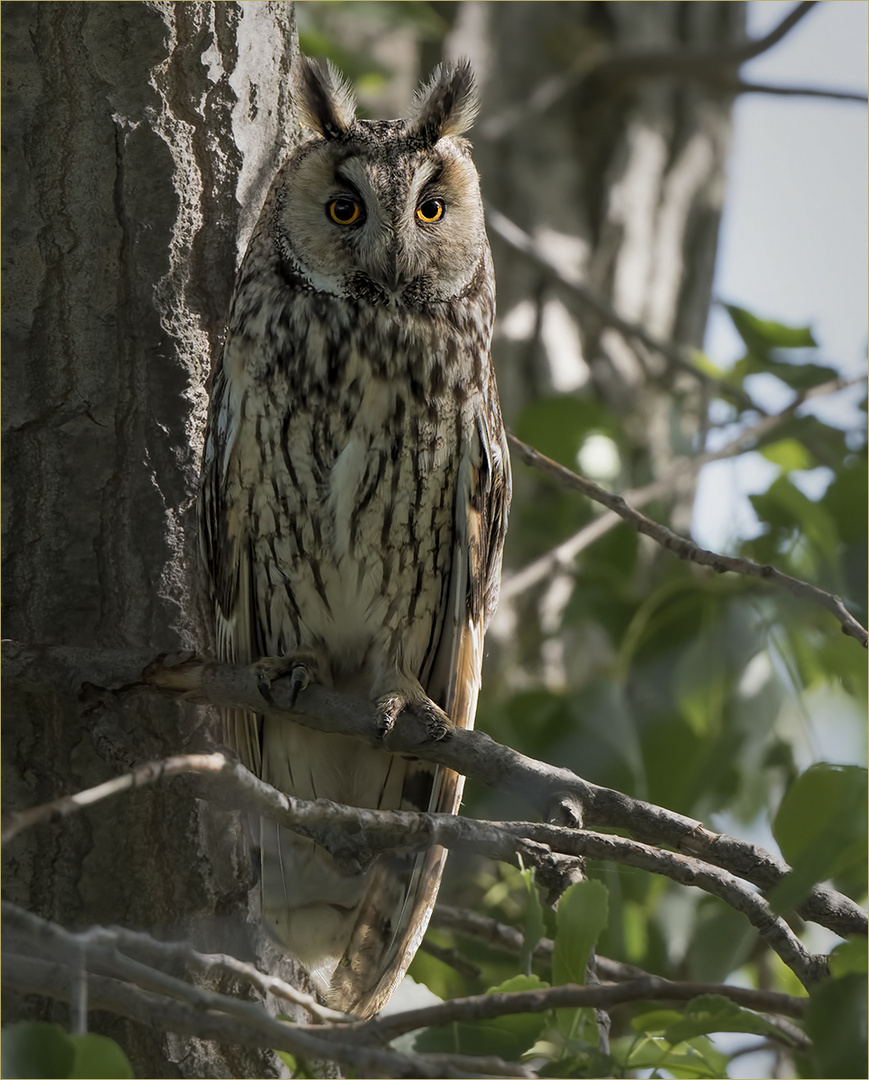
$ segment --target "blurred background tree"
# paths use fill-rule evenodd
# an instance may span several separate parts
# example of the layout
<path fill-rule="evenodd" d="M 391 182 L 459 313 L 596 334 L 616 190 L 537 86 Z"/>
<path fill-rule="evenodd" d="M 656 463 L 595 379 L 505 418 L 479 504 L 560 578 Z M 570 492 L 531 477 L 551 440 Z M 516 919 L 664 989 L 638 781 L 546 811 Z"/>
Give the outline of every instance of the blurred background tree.
<path fill-rule="evenodd" d="M 744 3 L 301 3 L 296 5 L 302 52 L 332 59 L 357 86 L 364 116 L 401 115 L 418 81 L 440 58 L 471 57 L 484 106 L 472 136 L 483 185 L 500 298 L 494 355 L 506 421 L 517 436 L 688 535 L 699 476 L 707 457 L 761 453 L 772 468 L 752 502 L 757 521 L 727 547 L 839 594 L 866 625 L 866 446 L 864 413 L 851 405 L 819 414 L 814 400 L 841 401 L 842 368 L 822 354 L 806 325 L 783 325 L 744 306 L 724 309 L 744 354 L 733 364 L 703 352 L 727 181 L 733 106 L 745 61 L 780 42 L 814 5 L 781 5 L 780 29 L 758 43 L 746 38 Z M 219 339 L 235 262 L 290 133 L 287 94 L 289 4 L 5 5 L 7 231 L 5 467 L 5 637 L 65 643 L 200 647 L 204 637 L 193 602 L 190 508 L 201 436 L 205 377 Z M 769 824 L 788 793 L 791 809 L 775 825 L 783 853 L 862 902 L 865 897 L 865 773 L 805 771 L 814 760 L 847 767 L 864 761 L 865 654 L 827 611 L 754 579 L 686 564 L 518 460 L 501 609 L 491 631 L 477 726 L 526 754 L 772 847 Z M 189 936 L 203 948 L 235 948 L 234 925 L 247 913 L 234 857 L 215 858 L 222 835 L 209 810 L 176 791 L 138 793 L 119 817 L 41 828 L 9 855 L 5 894 L 64 925 L 116 922 Z M 610 914 L 601 954 L 666 976 L 796 990 L 794 978 L 733 910 L 705 895 L 633 869 L 589 864 L 588 873 L 608 885 Z M 94 783 L 123 761 L 105 740 L 92 750 L 75 711 L 56 697 L 9 694 L 3 789 L 15 809 Z M 105 1027 L 130 1051 L 140 1075 L 266 1075 L 264 1061 L 112 1019 Z M 453 855 L 441 899 L 519 926 L 536 910 L 521 872 Z M 435 925 L 432 943 L 459 947 L 482 967 L 478 982 L 421 952 L 410 973 L 440 995 L 483 988 L 516 971 L 516 965 Z M 126 731 L 144 758 L 196 743 L 196 727 L 173 709 L 145 703 Z M 552 1049 L 546 1075 L 591 1075 L 593 1033 Z M 465 813 L 491 818 L 525 816 L 514 803 L 469 784 Z M 622 1007 L 612 1032 L 621 1063 L 638 1044 L 633 1011 Z M 840 756 L 817 733 L 829 714 L 844 737 Z M 10 1015 L 66 1015 L 17 1001 Z M 729 1065 L 710 1048 L 704 1067 L 721 1076 Z M 765 1057 L 768 1075 L 787 1075 L 789 1063 Z M 812 823 L 822 828 L 823 857 L 809 844 Z M 802 477 L 821 468 L 825 483 L 808 491 Z M 812 929 L 812 947 L 824 951 L 836 942 Z M 772 408 L 762 390 L 772 379 L 781 394 Z"/>

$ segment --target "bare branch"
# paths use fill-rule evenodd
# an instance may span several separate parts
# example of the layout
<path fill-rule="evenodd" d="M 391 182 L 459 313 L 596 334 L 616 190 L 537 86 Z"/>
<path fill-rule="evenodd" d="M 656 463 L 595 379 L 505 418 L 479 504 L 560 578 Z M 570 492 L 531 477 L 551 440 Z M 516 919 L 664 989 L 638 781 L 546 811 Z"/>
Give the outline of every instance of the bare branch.
<path fill-rule="evenodd" d="M 449 767 L 488 786 L 520 797 L 550 822 L 623 828 L 645 843 L 667 845 L 733 873 L 768 892 L 790 872 L 786 864 L 756 846 L 706 829 L 700 822 L 585 781 L 569 770 L 541 763 L 496 742 L 482 732 L 459 728 L 439 743 L 418 742 L 413 717 L 399 744 L 386 747 Z M 266 705 L 258 691 L 255 668 L 207 663 L 194 658 L 171 662 L 156 660 L 135 673 L 142 656 L 135 651 L 114 654 L 125 687 L 165 687 L 169 693 L 286 716 L 315 729 L 348 734 L 383 748 L 377 711 L 372 704 L 311 685 L 299 694 L 293 712 L 290 680 L 277 680 L 271 687 L 272 706 Z M 225 755 L 215 754 L 199 772 L 215 775 L 244 803 L 311 836 L 341 858 L 354 860 L 374 854 L 374 847 L 365 848 L 365 839 L 380 846 L 434 843 L 461 844 L 461 830 L 472 823 L 460 818 L 380 812 L 291 799 L 264 783 Z M 42 663 L 58 689 L 68 690 L 89 680 L 93 651 L 3 642 L 3 678 L 38 687 Z M 816 886 L 798 911 L 802 917 L 819 923 L 841 935 L 866 933 L 867 916 L 856 903 L 826 887 Z M 27 825 L 78 810 L 82 802 L 71 797 L 28 812 L 26 820 L 14 814 L 7 824 L 10 837 Z M 512 859 L 518 843 L 503 825 L 483 823 L 491 857 Z M 523 840 L 522 855 L 530 864 L 541 863 L 554 873 L 558 870 L 540 843 Z M 136 771 L 140 782 L 150 782 L 167 772 L 168 765 L 152 763 Z M 169 759 L 180 773 L 199 756 Z M 94 660 L 98 671 L 110 668 L 106 654 Z M 483 843 L 483 833 L 476 832 L 473 843 Z M 345 834 L 348 826 L 356 830 L 354 838 Z"/>
<path fill-rule="evenodd" d="M 759 39 L 750 39 L 740 44 L 710 49 L 599 48 L 581 55 L 574 67 L 541 82 L 521 104 L 511 106 L 480 124 L 478 137 L 491 141 L 499 140 L 520 125 L 541 115 L 567 94 L 583 85 L 598 82 L 629 86 L 636 82 L 668 78 L 707 86 L 720 93 L 735 94 L 753 92 L 782 94 L 788 96 L 810 96 L 865 103 L 866 98 L 860 93 L 829 88 L 776 87 L 744 81 L 736 74 L 741 65 L 772 48 L 815 6 L 812 1 L 798 5 L 770 33 Z"/>
<path fill-rule="evenodd" d="M 631 1001 L 648 1000 L 687 1001 L 702 994 L 717 994 L 746 1007 L 760 1011 L 778 1012 L 797 1018 L 804 1016 L 808 1000 L 771 992 L 745 990 L 713 983 L 680 983 L 647 974 L 642 978 L 619 984 L 581 985 L 568 984 L 528 991 L 478 995 L 456 999 L 437 1005 L 375 1018 L 365 1025 L 367 1031 L 390 1040 L 405 1032 L 425 1027 L 440 1026 L 457 1021 L 483 1020 L 505 1015 L 542 1012 L 558 1008 L 608 1008 Z M 800 1031 L 796 1037 L 800 1048 L 810 1047 L 810 1040 Z M 362 1025 L 357 1023 L 348 1030 L 361 1029 Z"/>
<path fill-rule="evenodd" d="M 286 796 L 222 754 L 180 757 L 137 770 L 137 783 L 149 782 L 184 771 L 220 779 L 224 790 L 232 790 L 244 809 L 252 809 L 324 845 L 341 865 L 359 869 L 376 855 L 387 850 L 411 851 L 434 845 L 470 850 L 490 858 L 516 863 L 518 854 L 525 865 L 536 866 L 544 885 L 561 875 L 563 857 L 592 857 L 632 865 L 714 894 L 747 917 L 771 947 L 808 987 L 827 974 L 825 958 L 810 955 L 783 920 L 775 916 L 764 899 L 728 871 L 708 866 L 698 858 L 667 851 L 620 837 L 530 823 L 501 824 L 462 818 L 447 814 L 428 814 L 405 811 L 380 811 L 340 805 L 322 799 L 312 803 Z M 94 803 L 91 791 L 84 798 L 70 797 L 42 808 L 48 817 Z M 108 792 L 103 784 L 104 798 L 120 789 Z"/>
<path fill-rule="evenodd" d="M 707 464 L 731 458 L 754 448 L 777 427 L 790 418 L 809 400 L 837 393 L 852 386 L 865 382 L 865 376 L 858 379 L 838 379 L 798 392 L 793 402 L 778 413 L 762 416 L 758 422 L 743 429 L 738 435 L 719 450 L 674 459 L 662 477 L 642 487 L 625 492 L 624 499 L 631 507 L 638 508 L 670 494 L 682 484 L 692 481 Z M 546 579 L 556 570 L 569 568 L 580 553 L 612 529 L 623 519 L 616 511 L 606 511 L 551 550 L 518 571 L 504 576 L 500 593 L 502 600 L 508 600 Z"/>
<path fill-rule="evenodd" d="M 786 35 L 815 5 L 818 0 L 804 0 L 783 18 L 781 22 L 762 38 L 748 42 L 741 46 L 737 46 L 733 51 L 733 58 L 738 64 L 754 58 L 769 50 L 781 41 Z"/>
<path fill-rule="evenodd" d="M 564 486 L 577 490 L 616 513 L 639 533 L 649 536 L 661 546 L 684 560 L 711 567 L 719 573 L 734 572 L 768 581 L 778 585 L 799 598 L 806 599 L 818 604 L 836 616 L 845 634 L 853 638 L 866 648 L 869 644 L 869 633 L 849 612 L 840 598 L 824 590 L 786 574 L 767 564 L 759 564 L 748 558 L 728 556 L 709 551 L 674 533 L 664 525 L 654 522 L 629 505 L 623 496 L 611 493 L 547 457 L 523 442 L 511 433 L 509 439 L 514 449 L 526 463 L 559 480 Z"/>
<path fill-rule="evenodd" d="M 563 287 L 579 302 L 598 315 L 605 324 L 614 328 L 627 340 L 638 342 L 665 358 L 673 369 L 688 373 L 719 396 L 733 400 L 743 407 L 762 411 L 744 391 L 717 380 L 697 366 L 694 360 L 697 349 L 658 338 L 642 326 L 623 317 L 604 296 L 586 284 L 579 275 L 556 264 L 527 233 L 498 210 L 487 206 L 486 211 L 487 228 L 534 263 L 559 285 Z"/>
<path fill-rule="evenodd" d="M 740 79 L 734 79 L 730 85 L 733 92 L 738 94 L 755 93 L 777 96 L 794 96 L 853 102 L 865 105 L 869 103 L 869 97 L 863 93 L 832 88 L 800 86 L 782 86 L 752 82 Z"/>
<path fill-rule="evenodd" d="M 90 1007 L 128 1015 L 142 1022 L 208 1039 L 288 1052 L 302 1058 L 335 1060 L 375 1076 L 470 1077 L 490 1074 L 525 1077 L 532 1075 L 518 1066 L 495 1059 L 469 1059 L 457 1055 L 405 1054 L 379 1048 L 366 1039 L 344 1037 L 350 1026 L 311 1027 L 274 1019 L 258 1004 L 198 987 L 123 955 L 113 932 L 98 927 L 75 935 L 5 901 L 2 906 L 7 933 L 50 957 L 48 965 L 27 955 L 4 958 L 3 982 L 25 992 L 35 991 L 67 1001 L 70 997 L 68 970 L 71 958 L 84 955 L 88 969 Z"/>
<path fill-rule="evenodd" d="M 815 0 L 810 0 L 796 6 L 776 27 L 762 38 L 750 39 L 738 44 L 706 49 L 660 49 L 638 48 L 601 51 L 598 61 L 588 71 L 585 78 L 626 83 L 669 77 L 721 86 L 721 80 L 734 77 L 737 69 L 744 63 L 764 53 L 776 45 L 813 8 Z"/>

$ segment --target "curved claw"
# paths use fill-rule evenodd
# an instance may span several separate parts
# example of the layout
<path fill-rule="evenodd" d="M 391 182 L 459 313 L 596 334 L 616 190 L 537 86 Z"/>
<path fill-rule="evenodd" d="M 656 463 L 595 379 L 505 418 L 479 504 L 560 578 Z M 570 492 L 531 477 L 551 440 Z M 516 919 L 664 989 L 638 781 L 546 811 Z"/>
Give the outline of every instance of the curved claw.
<path fill-rule="evenodd" d="M 289 707 L 294 707 L 301 692 L 314 681 L 314 661 L 308 657 L 264 657 L 255 663 L 257 689 L 267 703 L 273 707 L 277 707 L 271 691 L 273 683 L 282 678 L 289 677 Z"/>
<path fill-rule="evenodd" d="M 382 729 L 381 734 L 385 747 L 391 751 L 412 749 L 432 742 L 440 741 L 449 735 L 454 725 L 447 715 L 434 702 L 427 698 L 407 700 L 400 694 L 394 694 L 380 700 Z"/>

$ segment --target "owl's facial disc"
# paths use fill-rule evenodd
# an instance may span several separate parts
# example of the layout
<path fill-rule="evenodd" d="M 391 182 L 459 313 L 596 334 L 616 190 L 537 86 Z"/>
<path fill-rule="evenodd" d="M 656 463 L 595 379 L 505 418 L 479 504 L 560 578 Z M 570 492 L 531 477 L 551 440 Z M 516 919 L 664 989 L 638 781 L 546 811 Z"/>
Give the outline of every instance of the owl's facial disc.
<path fill-rule="evenodd" d="M 281 241 L 313 288 L 337 296 L 354 296 L 363 290 L 368 298 L 399 306 L 412 296 L 414 304 L 443 301 L 459 294 L 473 275 L 486 244 L 478 179 L 463 140 L 452 137 L 441 139 L 431 150 L 420 150 L 403 137 L 400 124 L 384 138 L 375 141 L 374 132 L 339 146 L 324 141 L 305 150 L 293 171 L 292 197 L 280 209 L 277 222 Z"/>

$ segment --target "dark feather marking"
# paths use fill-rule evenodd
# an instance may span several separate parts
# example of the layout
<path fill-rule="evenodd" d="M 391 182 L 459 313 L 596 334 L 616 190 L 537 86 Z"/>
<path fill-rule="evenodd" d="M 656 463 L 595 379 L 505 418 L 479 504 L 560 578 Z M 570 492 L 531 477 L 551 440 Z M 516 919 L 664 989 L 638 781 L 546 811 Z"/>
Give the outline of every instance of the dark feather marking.
<path fill-rule="evenodd" d="M 361 492 L 356 501 L 350 521 L 350 537 L 349 542 L 351 551 L 355 549 L 359 527 L 363 514 L 381 483 L 386 470 L 387 458 L 385 453 L 381 452 L 378 455 L 378 466 L 375 474 L 371 475 L 371 463 L 369 462 L 362 482 L 363 486 Z"/>

